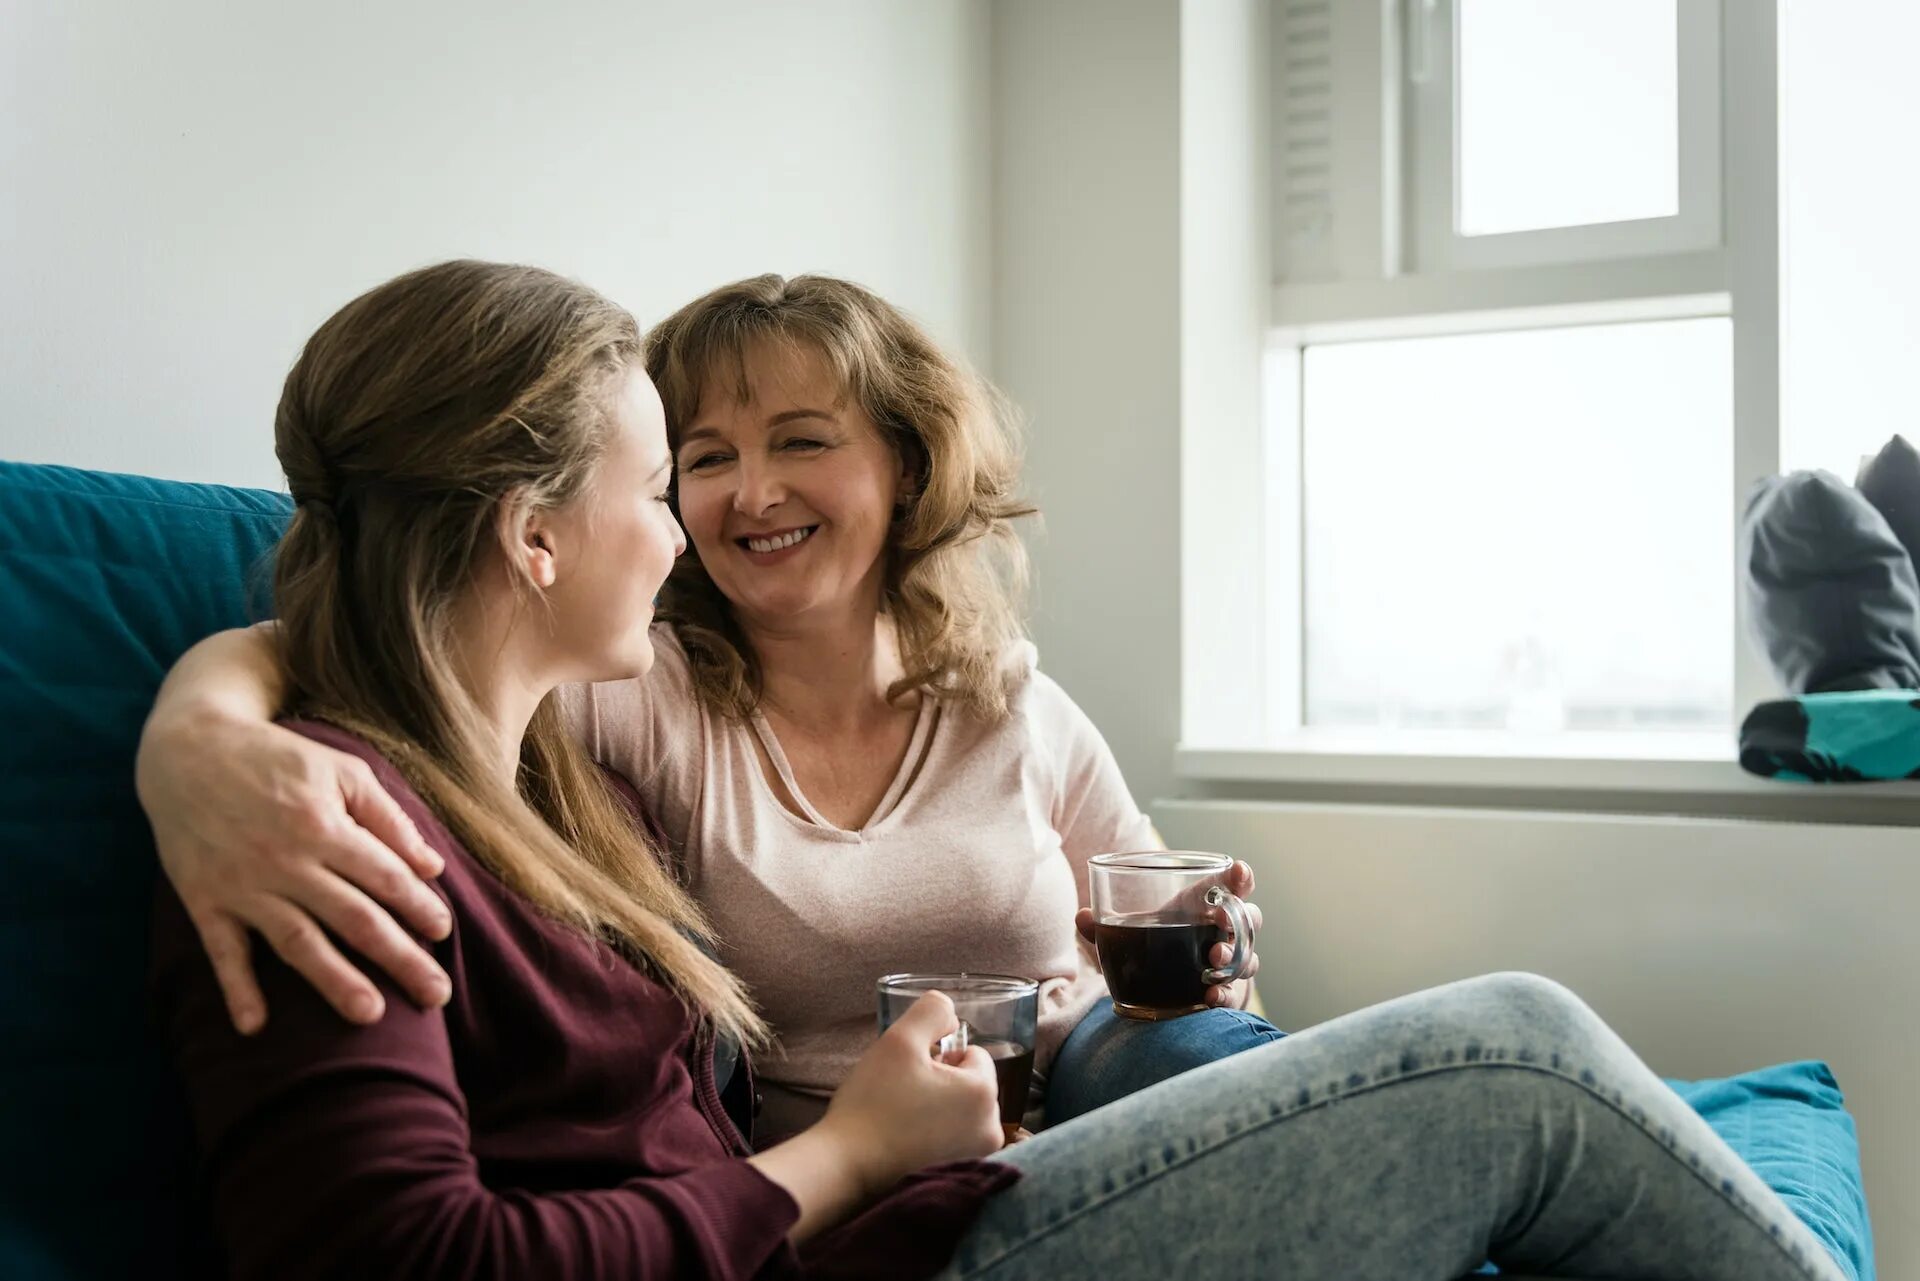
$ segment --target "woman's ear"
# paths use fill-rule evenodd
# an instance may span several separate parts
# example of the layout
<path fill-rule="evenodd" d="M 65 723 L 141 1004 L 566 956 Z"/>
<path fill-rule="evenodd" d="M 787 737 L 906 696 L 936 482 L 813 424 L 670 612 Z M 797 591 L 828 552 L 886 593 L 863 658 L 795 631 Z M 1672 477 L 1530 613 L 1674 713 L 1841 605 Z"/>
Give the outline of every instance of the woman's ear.
<path fill-rule="evenodd" d="M 903 510 L 919 498 L 925 487 L 928 460 L 926 450 L 915 437 L 903 432 L 896 442 L 894 452 L 898 469 L 896 492 L 896 508 Z"/>
<path fill-rule="evenodd" d="M 556 538 L 550 509 L 534 507 L 522 492 L 517 491 L 503 500 L 498 509 L 496 531 L 511 574 L 541 590 L 551 589 L 557 579 Z"/>

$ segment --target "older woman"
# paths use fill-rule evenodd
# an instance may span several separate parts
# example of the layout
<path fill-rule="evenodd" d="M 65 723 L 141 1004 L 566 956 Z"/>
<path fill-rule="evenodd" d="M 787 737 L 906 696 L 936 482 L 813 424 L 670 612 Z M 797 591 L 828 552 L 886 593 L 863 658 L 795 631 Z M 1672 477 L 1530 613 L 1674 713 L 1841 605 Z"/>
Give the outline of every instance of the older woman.
<path fill-rule="evenodd" d="M 1189 1067 L 1280 1036 L 1244 1006 L 1246 982 L 1212 988 L 1205 1013 L 1160 1026 L 1116 1021 L 1088 939 L 1086 859 L 1158 844 L 1096 728 L 1060 687 L 1038 670 L 1016 606 L 1025 558 L 1010 522 L 1032 511 L 1016 497 L 1016 438 L 1003 403 L 892 305 L 843 280 L 764 276 L 729 285 L 689 304 L 647 336 L 647 369 L 662 393 L 676 465 L 675 506 L 692 543 L 661 596 L 655 677 L 565 689 L 563 719 L 597 758 L 630 778 L 665 824 L 684 881 L 715 924 L 724 961 L 749 984 L 784 1052 L 766 1064 L 766 1121 L 778 1133 L 812 1121 L 871 1036 L 873 979 L 900 970 L 1008 972 L 1041 980 L 1036 1080 L 1051 1124 Z M 444 980 L 360 890 L 402 905 L 420 900 L 393 859 L 350 825 L 315 822 L 355 783 L 346 760 L 270 725 L 281 682 L 262 634 L 215 637 L 169 680 L 142 747 L 142 788 L 169 875 L 203 931 L 243 1028 L 263 1012 L 246 973 L 240 927 L 260 929 L 349 1016 L 378 1007 L 371 989 L 322 936 L 294 927 L 310 913 L 429 1001 Z M 288 831 L 311 833 L 267 859 L 252 855 Z M 1245 896 L 1253 879 L 1242 863 L 1230 887 Z M 1056 1071 L 1060 1046 L 1085 1022 Z"/>

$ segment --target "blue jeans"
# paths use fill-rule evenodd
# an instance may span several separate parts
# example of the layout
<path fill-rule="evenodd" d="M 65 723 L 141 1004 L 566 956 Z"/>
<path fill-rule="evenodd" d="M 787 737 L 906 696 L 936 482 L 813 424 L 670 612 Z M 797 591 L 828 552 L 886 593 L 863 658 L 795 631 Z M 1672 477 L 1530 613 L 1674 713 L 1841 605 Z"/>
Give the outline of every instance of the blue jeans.
<path fill-rule="evenodd" d="M 1060 1124 L 1191 1069 L 1265 1044 L 1286 1035 L 1263 1018 L 1240 1010 L 1212 1009 L 1164 1022 L 1146 1022 L 1117 1016 L 1110 998 L 1101 998 L 1070 1034 L 1057 1055 L 1048 1078 L 1044 1114 L 1047 1126 Z"/>
<path fill-rule="evenodd" d="M 988 1202 L 942 1276 L 949 1281 L 1017 1281 L 1089 1276 L 1108 1281 L 1164 1281 L 1171 1276 L 1337 1281 L 1454 1281 L 1490 1258 L 1506 1271 L 1544 1276 L 1661 1278 L 1665 1281 L 1840 1281 L 1842 1274 L 1816 1238 L 1681 1098 L 1661 1082 L 1599 1017 L 1563 987 L 1533 975 L 1507 974 L 1460 982 L 1369 1008 L 1178 1075 L 1008 1148 L 994 1158 L 1019 1167 L 1026 1177 Z"/>

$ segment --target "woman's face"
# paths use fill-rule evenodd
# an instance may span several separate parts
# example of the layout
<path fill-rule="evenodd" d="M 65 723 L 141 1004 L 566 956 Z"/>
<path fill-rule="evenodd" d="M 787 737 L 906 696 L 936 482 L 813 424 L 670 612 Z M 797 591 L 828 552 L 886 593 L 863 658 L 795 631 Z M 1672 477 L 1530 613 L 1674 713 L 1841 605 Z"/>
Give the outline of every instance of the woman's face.
<path fill-rule="evenodd" d="M 617 387 L 612 400 L 612 439 L 585 491 L 565 507 L 546 514 L 540 522 L 551 534 L 552 582 L 544 590 L 548 635 L 569 680 L 608 680 L 643 674 L 651 668 L 654 656 L 648 634 L 656 595 L 686 542 L 666 500 L 673 469 L 660 398 L 644 371 L 634 367 Z"/>
<path fill-rule="evenodd" d="M 904 477 L 900 459 L 869 416 L 845 394 L 825 360 L 803 347 L 763 344 L 745 353 L 746 400 L 735 399 L 732 378 L 711 376 L 699 408 L 680 431 L 677 458 L 680 513 L 703 567 L 744 623 L 776 626 L 879 607 L 884 558 Z"/>

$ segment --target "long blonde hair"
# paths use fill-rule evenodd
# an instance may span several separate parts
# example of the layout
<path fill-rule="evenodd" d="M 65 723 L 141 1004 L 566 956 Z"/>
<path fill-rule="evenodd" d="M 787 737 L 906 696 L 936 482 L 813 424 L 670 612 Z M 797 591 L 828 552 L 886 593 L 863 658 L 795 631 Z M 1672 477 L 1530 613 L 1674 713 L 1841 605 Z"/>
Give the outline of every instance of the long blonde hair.
<path fill-rule="evenodd" d="M 737 980 L 699 948 L 710 928 L 586 753 L 563 729 L 550 696 L 539 708 L 523 740 L 517 790 L 485 766 L 483 717 L 451 661 L 454 613 L 484 558 L 498 550 L 501 506 L 558 507 L 582 495 L 610 439 L 609 401 L 620 373 L 638 367 L 641 335 L 629 313 L 582 285 L 534 268 L 457 260 L 405 274 L 347 303 L 312 336 L 286 382 L 275 422 L 276 449 L 298 507 L 276 555 L 274 592 L 293 713 L 324 719 L 362 736 L 386 754 L 466 848 L 508 887 L 557 920 L 616 945 L 657 974 L 692 1007 L 747 1044 L 763 1043 L 766 1030 Z"/>
<path fill-rule="evenodd" d="M 786 279 L 769 273 L 724 286 L 688 304 L 646 335 L 646 368 L 661 393 L 674 446 L 711 387 L 747 400 L 746 363 L 750 350 L 772 342 L 819 353 L 846 392 L 867 413 L 906 465 L 908 482 L 893 523 L 883 572 L 882 608 L 894 625 L 905 674 L 889 692 L 893 698 L 918 688 L 954 699 L 988 720 L 1006 715 L 1010 670 L 1006 648 L 1023 635 L 1021 604 L 1027 573 L 1027 555 L 1010 522 L 1037 510 L 1016 496 L 1020 459 L 1017 423 L 1004 397 L 948 355 L 910 318 L 878 296 L 848 281 L 812 275 Z M 690 544 L 661 593 L 660 617 L 672 624 L 688 655 L 697 691 L 708 704 L 738 717 L 752 712 L 763 689 L 759 665 L 727 602 Z"/>

